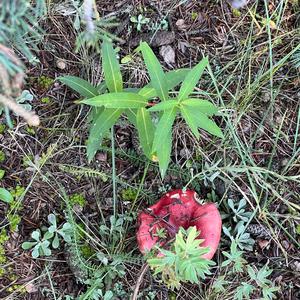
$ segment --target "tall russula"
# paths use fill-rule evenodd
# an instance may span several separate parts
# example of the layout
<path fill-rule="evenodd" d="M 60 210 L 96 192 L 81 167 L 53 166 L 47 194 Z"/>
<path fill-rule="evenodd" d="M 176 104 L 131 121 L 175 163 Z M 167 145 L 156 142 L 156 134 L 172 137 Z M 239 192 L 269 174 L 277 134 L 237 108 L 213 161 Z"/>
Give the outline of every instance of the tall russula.
<path fill-rule="evenodd" d="M 155 244 L 160 244 L 161 246 L 165 243 L 156 235 L 157 230 L 163 228 L 167 234 L 169 239 L 174 238 L 180 226 L 186 229 L 191 226 L 196 226 L 198 231 L 200 231 L 199 239 L 204 239 L 204 241 L 201 245 L 201 247 L 209 247 L 210 251 L 203 256 L 203 258 L 211 259 L 214 255 L 217 249 L 220 240 L 222 223 L 220 214 L 214 203 L 207 203 L 202 205 L 197 202 L 198 194 L 191 190 L 173 190 L 164 195 L 157 203 L 148 208 L 145 212 L 141 212 L 138 217 L 138 223 L 137 240 L 140 251 L 144 254 L 150 250 Z"/>

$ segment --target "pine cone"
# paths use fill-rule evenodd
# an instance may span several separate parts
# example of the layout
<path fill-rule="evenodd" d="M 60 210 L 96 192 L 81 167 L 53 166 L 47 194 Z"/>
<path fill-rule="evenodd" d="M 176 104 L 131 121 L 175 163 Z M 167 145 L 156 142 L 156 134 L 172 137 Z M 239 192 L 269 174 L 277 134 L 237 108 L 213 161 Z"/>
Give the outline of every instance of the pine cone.
<path fill-rule="evenodd" d="M 271 237 L 271 233 L 270 232 L 264 225 L 258 224 L 251 224 L 247 227 L 246 231 L 252 235 L 257 238 L 269 239 Z"/>

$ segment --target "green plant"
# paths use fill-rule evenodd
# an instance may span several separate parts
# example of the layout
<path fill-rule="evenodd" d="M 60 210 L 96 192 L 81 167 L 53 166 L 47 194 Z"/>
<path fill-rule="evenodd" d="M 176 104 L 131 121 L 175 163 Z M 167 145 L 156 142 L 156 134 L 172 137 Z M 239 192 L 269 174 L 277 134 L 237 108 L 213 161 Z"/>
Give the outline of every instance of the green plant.
<path fill-rule="evenodd" d="M 163 249 L 159 247 L 156 248 L 162 255 L 162 257 L 151 257 L 147 259 L 148 264 L 154 271 L 154 275 L 161 273 L 162 279 L 170 288 L 179 288 L 181 282 L 199 283 L 200 279 L 205 279 L 206 275 L 210 274 L 209 267 L 215 264 L 213 261 L 201 258 L 202 255 L 209 252 L 208 248 L 199 247 L 204 240 L 196 239 L 199 235 L 195 226 L 192 226 L 185 230 L 181 227 L 176 235 L 174 243 L 170 246 L 170 250 Z M 153 254 L 157 256 L 157 253 Z"/>
<path fill-rule="evenodd" d="M 140 32 L 143 26 L 144 25 L 149 23 L 150 21 L 150 19 L 145 17 L 141 14 L 140 14 L 136 17 L 137 16 L 132 16 L 130 19 L 131 22 L 135 24 L 136 24 L 136 30 Z"/>
<path fill-rule="evenodd" d="M 208 59 L 204 58 L 191 70 L 181 69 L 164 73 L 157 58 L 147 43 L 142 42 L 136 51 L 141 51 L 151 79 L 150 83 L 140 89 L 124 89 L 119 65 L 111 41 L 105 40 L 102 44 L 102 62 L 105 79 L 105 83 L 98 87 L 94 87 L 86 81 L 76 77 L 70 76 L 58 78 L 63 82 L 86 98 L 78 103 L 90 105 L 94 108 L 90 117 L 92 123 L 87 144 L 87 154 L 90 162 L 100 147 L 103 138 L 106 133 L 117 121 L 124 112 L 130 121 L 137 129 L 141 146 L 145 155 L 153 161 L 158 161 L 161 174 L 164 177 L 171 158 L 172 134 L 172 127 L 178 113 L 180 113 L 196 137 L 200 137 L 198 128 L 204 129 L 210 133 L 219 137 L 224 137 L 220 129 L 209 117 L 217 113 L 217 108 L 207 100 L 192 98 L 190 96 L 208 64 Z M 169 91 L 183 81 L 182 85 L 176 98 L 169 98 Z M 160 103 L 153 105 L 150 100 L 157 97 L 161 99 Z M 152 112 L 159 118 L 158 123 L 152 120 Z M 104 93 L 107 87 L 110 93 Z"/>
<path fill-rule="evenodd" d="M 5 153 L 1 150 L 0 151 L 0 163 L 3 163 L 5 161 L 6 157 Z"/>
<path fill-rule="evenodd" d="M 0 134 L 3 134 L 5 132 L 6 126 L 5 124 L 0 124 Z M 1 108 L 0 107 L 0 109 L 1 109 Z"/>
<path fill-rule="evenodd" d="M 237 243 L 234 241 L 232 241 L 230 249 L 230 253 L 225 251 L 222 252 L 225 257 L 227 257 L 227 260 L 223 261 L 222 265 L 220 266 L 224 267 L 230 265 L 231 265 L 233 273 L 234 272 L 242 272 L 243 270 L 244 264 L 245 266 L 246 260 L 241 256 L 243 255 L 243 251 L 239 251 L 237 247 Z"/>
<path fill-rule="evenodd" d="M 79 205 L 80 207 L 84 207 L 86 203 L 86 200 L 83 195 L 79 193 L 76 193 L 69 196 L 69 202 L 72 207 L 76 205 Z"/>
<path fill-rule="evenodd" d="M 0 200 L 2 200 L 4 202 L 9 203 L 13 201 L 13 197 L 12 195 L 8 190 L 4 188 L 0 188 Z"/>
<path fill-rule="evenodd" d="M 48 214 L 48 220 L 50 225 L 49 227 L 41 228 L 44 233 L 42 237 L 42 231 L 38 229 L 32 232 L 31 236 L 34 241 L 30 242 L 25 242 L 21 245 L 24 250 L 28 250 L 33 248 L 32 255 L 33 258 L 36 258 L 40 256 L 50 256 L 51 252 L 50 245 L 51 245 L 53 249 L 57 249 L 60 244 L 60 237 L 62 237 L 64 241 L 68 243 L 71 242 L 71 226 L 69 222 L 64 223 L 60 230 L 57 225 L 56 216 L 53 214 Z"/>
<path fill-rule="evenodd" d="M 50 241 L 44 236 L 45 237 L 41 237 L 41 231 L 38 229 L 31 233 L 31 238 L 35 241 L 29 242 L 25 242 L 22 244 L 22 248 L 25 250 L 29 250 L 29 249 L 33 248 L 32 252 L 32 256 L 33 258 L 37 258 L 40 256 L 50 256 L 51 254 L 51 249 L 49 248 L 50 244 Z"/>
<path fill-rule="evenodd" d="M 58 249 L 60 242 L 59 236 L 61 236 L 66 243 L 71 242 L 70 229 L 71 231 L 71 224 L 67 222 L 63 224 L 63 226 L 59 229 L 57 225 L 56 216 L 53 214 L 49 214 L 48 217 L 48 221 L 50 225 L 47 229 L 47 230 L 44 236 L 45 239 L 52 239 L 52 244 L 51 244 L 54 249 Z"/>
<path fill-rule="evenodd" d="M 4 265 L 5 265 L 7 261 L 7 256 L 6 258 L 5 252 L 4 245 L 9 238 L 5 229 L 3 227 L 0 232 L 0 279 L 5 273 L 5 269 Z"/>
<path fill-rule="evenodd" d="M 243 198 L 237 203 L 233 203 L 235 202 L 231 199 L 228 199 L 228 205 L 234 214 L 233 219 L 236 222 L 238 222 L 238 219 L 242 220 L 244 222 L 248 222 L 252 214 L 251 212 L 247 212 L 245 208 L 247 203 L 245 199 Z"/>
<path fill-rule="evenodd" d="M 0 180 L 4 177 L 5 173 L 5 170 L 1 169 L 0 170 Z"/>

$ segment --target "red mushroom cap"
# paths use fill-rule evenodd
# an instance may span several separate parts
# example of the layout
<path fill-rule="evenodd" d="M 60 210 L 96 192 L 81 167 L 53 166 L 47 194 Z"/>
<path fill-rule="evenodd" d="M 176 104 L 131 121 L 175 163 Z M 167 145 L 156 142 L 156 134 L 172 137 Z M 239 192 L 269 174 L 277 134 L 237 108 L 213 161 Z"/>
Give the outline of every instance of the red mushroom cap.
<path fill-rule="evenodd" d="M 157 203 L 148 208 L 146 212 L 139 213 L 138 222 L 137 240 L 140 251 L 144 254 L 150 250 L 154 245 L 158 243 L 160 238 L 155 235 L 158 229 L 164 228 L 168 234 L 169 238 L 174 237 L 178 231 L 180 226 L 186 229 L 191 226 L 196 226 L 197 230 L 200 231 L 199 239 L 204 239 L 204 241 L 201 245 L 201 247 L 209 247 L 210 251 L 201 257 L 211 259 L 214 255 L 217 249 L 220 240 L 222 223 L 220 214 L 214 203 L 207 203 L 202 205 L 197 202 L 198 194 L 191 190 L 173 190 L 164 195 Z M 163 245 L 163 241 L 159 244 Z"/>

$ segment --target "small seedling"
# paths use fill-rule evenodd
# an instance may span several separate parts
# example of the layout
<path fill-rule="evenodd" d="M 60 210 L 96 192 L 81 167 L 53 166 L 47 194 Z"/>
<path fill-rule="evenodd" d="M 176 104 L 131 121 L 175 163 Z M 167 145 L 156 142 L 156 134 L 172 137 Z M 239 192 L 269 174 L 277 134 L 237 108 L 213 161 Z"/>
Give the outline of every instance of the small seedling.
<path fill-rule="evenodd" d="M 237 249 L 237 244 L 234 240 L 231 244 L 230 251 L 230 253 L 229 253 L 225 251 L 222 252 L 224 256 L 228 258 L 227 260 L 223 261 L 222 265 L 220 266 L 224 267 L 227 266 L 231 264 L 232 266 L 232 271 L 235 272 L 242 272 L 243 270 L 243 268 L 246 262 L 246 260 L 242 258 L 242 256 L 244 252 Z"/>
<path fill-rule="evenodd" d="M 59 236 L 61 236 L 66 243 L 71 242 L 71 223 L 66 223 L 59 229 L 57 225 L 56 216 L 53 214 L 49 214 L 48 220 L 51 226 L 43 228 L 44 234 L 42 238 L 41 229 L 38 229 L 32 232 L 31 236 L 34 241 L 32 242 L 24 242 L 21 247 L 26 250 L 33 248 L 32 255 L 33 258 L 36 258 L 40 256 L 50 256 L 51 252 L 50 245 L 51 245 L 53 249 L 57 249 L 60 245 L 60 241 Z"/>
<path fill-rule="evenodd" d="M 33 248 L 32 252 L 32 256 L 33 258 L 37 258 L 40 256 L 50 256 L 51 254 L 51 249 L 49 248 L 50 244 L 50 241 L 44 236 L 42 239 L 41 235 L 41 231 L 38 229 L 31 233 L 31 238 L 35 241 L 31 242 L 24 242 L 22 245 L 22 249 L 27 250 Z"/>
<path fill-rule="evenodd" d="M 71 224 L 69 223 L 64 223 L 64 224 L 60 230 L 57 226 L 56 216 L 53 214 L 49 214 L 48 217 L 49 224 L 52 224 L 47 229 L 44 236 L 47 240 L 53 238 L 52 242 L 52 246 L 55 250 L 59 247 L 60 243 L 59 236 L 61 236 L 64 240 L 64 241 L 68 243 L 71 242 L 71 234 L 70 236 Z"/>
<path fill-rule="evenodd" d="M 166 250 L 159 247 L 156 249 L 163 255 L 162 257 L 148 258 L 147 261 L 149 265 L 154 271 L 154 275 L 161 273 L 162 279 L 171 289 L 180 288 L 180 282 L 200 283 L 200 279 L 205 279 L 206 275 L 211 274 L 209 270 L 210 266 L 216 264 L 212 261 L 201 257 L 203 255 L 209 252 L 209 248 L 200 246 L 203 240 L 198 239 L 199 233 L 194 225 L 185 230 L 181 227 L 175 237 L 175 242 L 171 245 L 170 250 Z"/>
<path fill-rule="evenodd" d="M 233 219 L 236 222 L 238 222 L 238 219 L 242 220 L 244 222 L 248 222 L 250 218 L 252 213 L 251 212 L 247 212 L 245 208 L 247 203 L 245 199 L 243 198 L 238 202 L 240 203 L 233 203 L 235 202 L 231 199 L 228 199 L 228 205 L 234 214 Z"/>
<path fill-rule="evenodd" d="M 136 17 L 137 16 L 132 16 L 130 19 L 131 22 L 136 24 L 136 28 L 138 32 L 140 32 L 143 26 L 144 25 L 149 23 L 150 22 L 150 18 L 147 18 L 145 17 L 141 14 L 140 14 Z"/>

